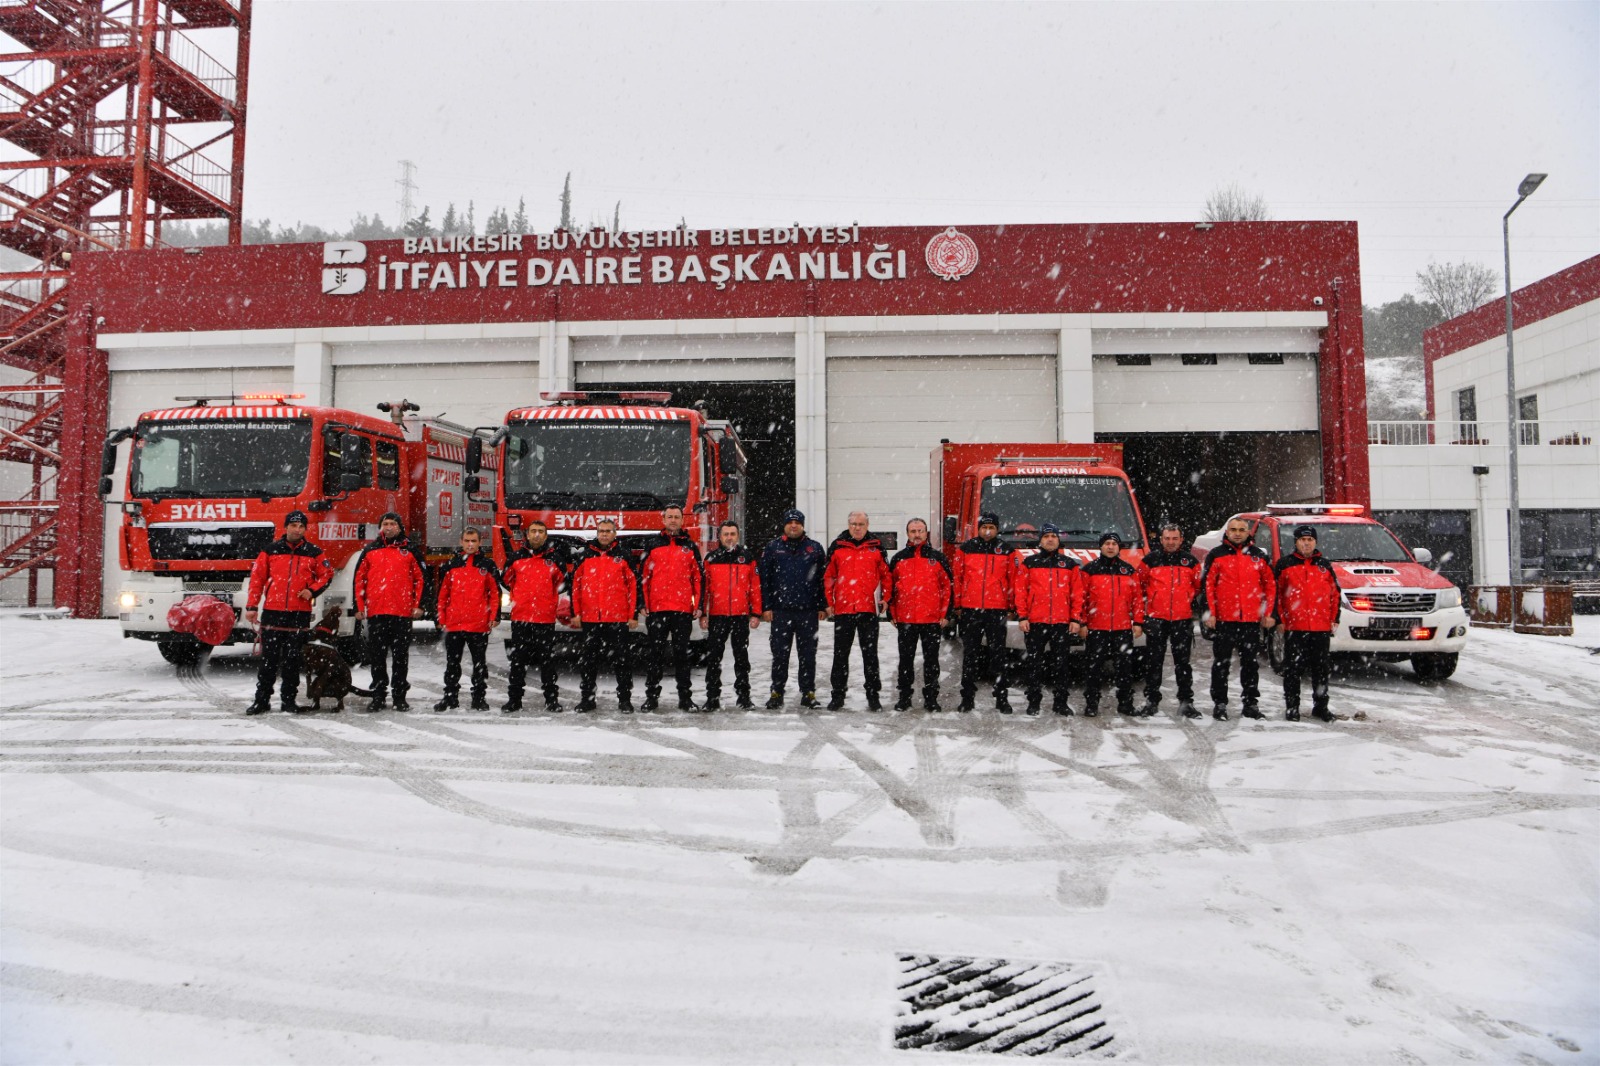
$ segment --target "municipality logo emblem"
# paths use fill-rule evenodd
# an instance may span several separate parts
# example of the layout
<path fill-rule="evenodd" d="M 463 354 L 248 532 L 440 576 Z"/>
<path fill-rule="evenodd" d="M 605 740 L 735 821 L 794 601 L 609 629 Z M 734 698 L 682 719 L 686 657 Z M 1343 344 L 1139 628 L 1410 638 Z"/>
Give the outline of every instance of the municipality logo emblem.
<path fill-rule="evenodd" d="M 354 295 L 366 289 L 367 272 L 358 265 L 366 261 L 367 251 L 364 243 L 353 241 L 325 242 L 322 276 L 322 293 L 326 295 Z"/>
<path fill-rule="evenodd" d="M 930 270 L 943 280 L 956 281 L 971 273 L 979 263 L 978 249 L 972 238 L 950 226 L 929 240 L 925 248 L 925 260 Z"/>

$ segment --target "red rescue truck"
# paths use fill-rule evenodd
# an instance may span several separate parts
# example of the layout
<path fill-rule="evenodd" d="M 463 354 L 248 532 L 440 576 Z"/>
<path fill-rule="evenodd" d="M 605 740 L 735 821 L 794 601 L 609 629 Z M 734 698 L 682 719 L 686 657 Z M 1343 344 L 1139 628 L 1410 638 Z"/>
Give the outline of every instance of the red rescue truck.
<path fill-rule="evenodd" d="M 259 551 L 281 534 L 284 516 L 297 509 L 309 515 L 308 538 L 323 548 L 336 576 L 317 604 L 344 608 L 339 631 L 352 658 L 359 647 L 351 583 L 359 549 L 376 535 L 380 516 L 392 510 L 404 516 L 410 541 L 422 548 L 431 570 L 450 557 L 467 523 L 488 529 L 493 521 L 492 495 L 472 494 L 464 470 L 471 429 L 415 416 L 419 406 L 404 400 L 377 405 L 387 418 L 339 409 L 298 404 L 293 394 L 256 394 L 219 400 L 185 396 L 183 405 L 143 413 L 134 426 L 112 432 L 104 448 L 100 495 L 111 495 L 120 441 L 131 441 L 118 543 L 121 584 L 116 598 L 124 637 L 153 641 L 165 659 L 179 665 L 193 662 L 209 647 L 190 634 L 174 631 L 167 620 L 172 608 L 196 596 L 225 603 L 235 611 L 231 631 L 221 643 L 254 642 L 255 633 L 243 620 L 250 568 Z M 499 462 L 491 457 L 487 476 L 491 481 Z"/>
<path fill-rule="evenodd" d="M 744 526 L 744 477 L 746 459 L 731 421 L 710 418 L 700 407 L 670 407 L 671 392 L 563 392 L 543 394 L 544 405 L 511 410 L 493 439 L 496 457 L 504 473 L 495 502 L 498 519 L 493 545 L 497 563 L 504 563 L 505 530 L 520 529 L 535 518 L 545 523 L 552 538 L 575 547 L 594 537 L 596 524 L 604 518 L 616 521 L 620 541 L 640 556 L 643 543 L 662 528 L 662 510 L 670 504 L 684 508 L 684 528 L 705 554 L 716 546 L 719 524 L 730 519 Z M 563 597 L 562 619 L 569 608 Z"/>
<path fill-rule="evenodd" d="M 931 505 L 937 520 L 931 533 L 936 545 L 948 550 L 977 535 L 979 515 L 993 512 L 999 520 L 1000 535 L 1026 557 L 1037 550 L 1039 527 L 1049 521 L 1060 528 L 1062 549 L 1084 563 L 1098 556 L 1100 536 L 1109 530 L 1119 532 L 1125 545 L 1121 556 L 1136 565 L 1148 549 L 1147 535 L 1131 484 L 1122 467 L 1123 446 L 1119 443 L 1074 444 L 1065 442 L 956 444 L 944 440 L 930 455 Z M 1015 622 L 1008 626 L 1008 648 L 1021 649 L 1024 640 Z"/>

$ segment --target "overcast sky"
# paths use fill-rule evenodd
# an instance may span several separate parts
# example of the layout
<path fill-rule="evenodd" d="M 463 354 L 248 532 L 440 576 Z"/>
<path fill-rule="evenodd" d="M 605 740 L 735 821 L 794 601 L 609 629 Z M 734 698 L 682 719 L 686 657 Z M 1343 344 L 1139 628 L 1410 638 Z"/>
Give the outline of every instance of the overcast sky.
<path fill-rule="evenodd" d="M 1521 285 L 1600 252 L 1600 3 L 1438 4 L 574 4 L 256 0 L 245 195 L 247 216 L 343 228 L 358 210 L 397 219 L 401 158 L 417 163 L 418 200 L 440 218 L 448 201 L 476 201 L 477 219 L 525 195 L 535 229 L 554 226 L 563 176 L 571 170 L 577 219 L 609 222 L 619 199 L 624 228 L 753 226 L 797 222 L 927 225 L 1196 219 L 1209 191 L 1232 180 L 1266 197 L 1274 219 L 1355 219 L 1360 225 L 1366 302 L 1397 299 L 1429 260 L 1501 263 L 1500 220 L 1525 172 L 1549 171 L 1549 181 L 1513 218 L 1513 281 Z"/>

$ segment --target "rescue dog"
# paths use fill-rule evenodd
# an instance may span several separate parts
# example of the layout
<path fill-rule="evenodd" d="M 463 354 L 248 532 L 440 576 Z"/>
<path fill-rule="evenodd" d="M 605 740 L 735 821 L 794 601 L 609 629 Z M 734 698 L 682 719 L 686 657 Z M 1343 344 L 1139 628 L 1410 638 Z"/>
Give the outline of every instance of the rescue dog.
<path fill-rule="evenodd" d="M 307 682 L 306 695 L 310 699 L 313 712 L 320 711 L 320 701 L 325 698 L 335 701 L 333 709 L 335 713 L 342 712 L 344 699 L 349 694 L 370 698 L 373 692 L 354 686 L 350 667 L 333 643 L 342 611 L 341 607 L 335 605 L 327 607 L 318 623 L 311 631 L 303 652 L 304 665 Z"/>

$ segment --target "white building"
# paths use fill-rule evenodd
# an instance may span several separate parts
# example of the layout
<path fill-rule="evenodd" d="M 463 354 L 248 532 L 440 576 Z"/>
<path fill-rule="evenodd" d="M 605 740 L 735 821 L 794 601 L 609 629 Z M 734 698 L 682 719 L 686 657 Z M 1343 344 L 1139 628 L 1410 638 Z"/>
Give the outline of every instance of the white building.
<path fill-rule="evenodd" d="M 1509 575 L 1508 415 L 1504 302 L 1498 300 L 1427 331 L 1425 345 L 1429 421 L 1369 423 L 1373 509 L 1409 542 L 1452 556 L 1442 568 L 1460 583 L 1506 583 Z M 1513 293 L 1515 377 L 1518 412 L 1518 460 L 1524 578 L 1530 581 L 1600 580 L 1600 309 L 1600 255 Z"/>

